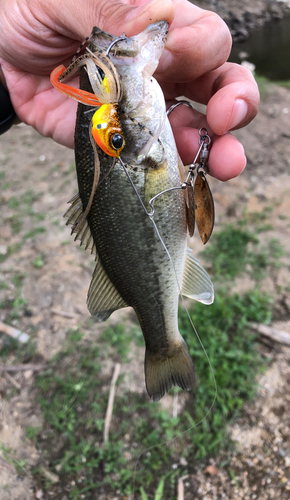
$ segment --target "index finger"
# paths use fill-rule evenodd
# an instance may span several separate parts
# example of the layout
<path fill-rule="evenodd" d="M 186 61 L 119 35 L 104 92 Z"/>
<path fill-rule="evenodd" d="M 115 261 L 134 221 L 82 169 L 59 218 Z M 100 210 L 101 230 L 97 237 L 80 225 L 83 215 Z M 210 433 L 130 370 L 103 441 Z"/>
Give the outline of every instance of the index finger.
<path fill-rule="evenodd" d="M 175 8 L 175 14 L 174 19 L 170 27 L 166 42 L 164 51 L 161 57 L 156 73 L 156 75 L 160 81 L 175 82 L 188 82 L 194 80 L 202 75 L 219 67 L 226 61 L 230 53 L 232 42 L 231 36 L 228 28 L 224 21 L 214 12 L 204 10 L 192 4 L 186 0 L 173 0 Z"/>
<path fill-rule="evenodd" d="M 207 104 L 207 122 L 214 133 L 218 135 L 223 135 L 229 131 L 247 125 L 256 115 L 258 110 L 259 100 L 259 94 L 258 87 L 253 76 L 249 70 L 237 64 L 231 63 L 226 63 L 217 69 L 210 72 L 191 82 L 185 83 L 161 83 L 166 100 L 172 100 L 179 96 L 184 96 L 192 100 L 203 104 Z M 179 125 L 189 126 L 192 119 L 192 114 L 188 110 L 187 114 L 183 111 L 182 115 L 183 123 Z M 178 121 L 181 115 L 177 110 L 174 117 L 174 125 L 178 126 Z"/>

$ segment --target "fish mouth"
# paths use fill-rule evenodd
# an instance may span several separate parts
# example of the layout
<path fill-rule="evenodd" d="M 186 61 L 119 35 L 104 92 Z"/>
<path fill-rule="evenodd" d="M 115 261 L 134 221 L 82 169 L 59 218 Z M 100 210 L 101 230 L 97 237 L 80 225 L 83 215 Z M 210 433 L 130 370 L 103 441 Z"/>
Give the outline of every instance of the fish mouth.
<path fill-rule="evenodd" d="M 149 40 L 153 40 L 156 36 L 163 44 L 165 42 L 168 31 L 168 21 L 158 21 L 147 26 L 145 30 L 139 34 L 125 39 L 126 35 L 116 36 L 110 34 L 95 26 L 92 31 L 92 36 L 89 47 L 93 51 L 95 47 L 99 50 L 107 50 L 111 43 L 120 39 L 112 48 L 112 54 L 116 57 L 137 57 L 143 47 Z"/>

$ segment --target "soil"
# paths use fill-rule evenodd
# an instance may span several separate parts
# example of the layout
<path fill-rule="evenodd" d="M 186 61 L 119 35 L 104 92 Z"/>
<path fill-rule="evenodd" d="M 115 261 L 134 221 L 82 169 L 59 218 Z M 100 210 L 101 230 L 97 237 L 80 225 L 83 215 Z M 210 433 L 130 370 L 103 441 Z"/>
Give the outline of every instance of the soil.
<path fill-rule="evenodd" d="M 0 300 L 5 304 L 0 310 L 0 321 L 11 324 L 33 337 L 37 347 L 37 356 L 32 359 L 34 363 L 43 363 L 61 349 L 67 329 L 85 325 L 89 316 L 86 306 L 86 296 L 94 264 L 93 258 L 71 240 L 69 228 L 65 228 L 62 216 L 66 209 L 66 203 L 77 191 L 72 152 L 40 136 L 32 129 L 24 125 L 18 125 L 0 138 L 1 188 L 1 220 L 0 253 L 4 259 L 1 265 L 0 282 L 8 286 L 0 290 Z M 271 359 L 271 366 L 258 380 L 259 389 L 253 402 L 244 408 L 239 419 L 230 429 L 233 438 L 237 443 L 237 450 L 230 455 L 223 454 L 196 470 L 195 474 L 185 480 L 185 500 L 245 499 L 290 499 L 290 349 L 267 341 L 267 346 L 261 348 Z M 264 290 L 271 293 L 275 302 L 275 327 L 290 333 L 290 300 L 285 290 L 290 283 L 290 97 L 290 90 L 272 85 L 265 88 L 259 114 L 253 123 L 236 134 L 245 147 L 249 165 L 241 176 L 226 183 L 210 179 L 217 210 L 217 226 L 224 222 L 235 222 L 243 212 L 262 212 L 268 209 L 268 222 L 274 228 L 265 233 L 265 240 L 276 237 L 284 246 L 283 266 L 266 278 L 262 285 Z M 0 441 L 8 452 L 0 452 L 0 500 L 30 500 L 46 497 L 34 482 L 31 472 L 40 459 L 40 452 L 24 433 L 27 426 L 42 426 L 41 414 L 35 398 L 36 371 L 30 370 L 15 372 L 0 372 Z M 126 321 L 130 314 L 126 310 L 112 316 L 111 322 Z M 250 281 L 243 279 L 238 282 L 237 289 L 244 292 L 250 285 Z M 202 249 L 202 244 L 195 237 L 193 244 L 196 254 Z M 94 327 L 96 341 L 103 326 L 96 323 Z M 0 340 L 4 349 L 8 338 L 1 333 Z M 23 464 L 24 474 L 19 475 L 16 463 Z M 128 368 L 139 371 L 137 360 Z M 5 361 L 6 366 L 17 361 L 8 357 Z M 17 314 L 11 316 L 11 303 Z M 140 348 L 140 364 L 143 355 Z"/>

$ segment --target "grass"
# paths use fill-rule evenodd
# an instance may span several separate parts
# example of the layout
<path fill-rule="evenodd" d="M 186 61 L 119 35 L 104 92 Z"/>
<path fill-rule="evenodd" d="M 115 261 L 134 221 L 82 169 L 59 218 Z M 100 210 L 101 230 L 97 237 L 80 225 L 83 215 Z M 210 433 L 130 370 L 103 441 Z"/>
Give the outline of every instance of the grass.
<path fill-rule="evenodd" d="M 43 267 L 45 263 L 44 259 L 44 255 L 43 254 L 39 254 L 41 255 L 38 255 L 34 261 L 32 261 L 32 265 L 36 268 L 41 268 Z"/>
<path fill-rule="evenodd" d="M 275 85 L 281 86 L 286 88 L 290 88 L 290 82 L 289 80 L 281 81 L 277 81 L 269 80 L 268 78 L 255 73 L 254 77 L 258 85 L 260 94 L 262 101 L 269 93 L 272 86 Z"/>
<path fill-rule="evenodd" d="M 154 500 L 162 500 L 163 497 L 164 485 L 166 478 L 166 476 L 164 476 L 160 481 L 156 490 L 155 497 L 154 495 Z M 141 500 L 149 500 L 149 498 L 146 493 L 143 487 L 141 487 L 140 490 L 141 496 Z"/>
<path fill-rule="evenodd" d="M 270 323 L 273 306 L 271 298 L 259 290 L 259 283 L 264 276 L 281 265 L 283 250 L 278 240 L 269 240 L 267 245 L 260 243 L 260 233 L 268 229 L 266 214 L 250 214 L 235 225 L 226 225 L 212 237 L 211 244 L 203 253 L 215 282 L 216 297 L 213 305 L 192 304 L 189 311 L 211 363 L 218 389 L 215 406 L 204 420 L 215 398 L 215 387 L 211 370 L 201 345 L 193 332 L 185 311 L 181 307 L 179 315 L 179 328 L 188 345 L 195 364 L 197 382 L 194 394 L 185 396 L 177 387 L 170 391 L 171 396 L 183 403 L 183 409 L 177 416 L 173 416 L 172 408 L 149 402 L 146 394 L 131 392 L 120 375 L 116 391 L 109 441 L 104 443 L 103 434 L 111 377 L 103 369 L 108 359 L 125 364 L 129 361 L 133 345 L 145 346 L 140 329 L 136 326 L 128 328 L 120 324 L 108 327 L 101 335 L 97 344 L 85 338 L 81 330 L 68 331 L 66 341 L 61 352 L 47 365 L 46 371 L 37 377 L 38 399 L 44 423 L 41 429 L 29 426 L 26 430 L 26 437 L 32 440 L 41 452 L 42 460 L 33 472 L 37 482 L 44 490 L 56 495 L 61 484 L 70 500 L 93 499 L 101 492 L 108 497 L 132 494 L 134 478 L 136 499 L 141 500 L 176 500 L 176 481 L 183 475 L 193 473 L 195 465 L 219 453 L 221 449 L 232 449 L 233 445 L 226 431 L 226 425 L 238 415 L 245 402 L 252 398 L 256 390 L 255 375 L 267 365 L 257 349 L 256 338 L 249 329 L 249 322 Z M 23 275 L 15 275 L 15 297 L 11 306 L 11 317 L 17 317 L 26 305 L 21 293 Z M 235 279 L 246 274 L 251 275 L 253 286 L 246 294 L 231 293 Z M 2 355 L 15 354 L 15 359 L 22 360 L 29 349 L 11 342 Z M 41 471 L 42 466 L 59 477 L 61 482 L 56 485 L 46 483 Z M 37 267 L 44 265 L 44 256 L 40 254 L 32 264 Z M 90 330 L 93 326 L 88 319 L 85 329 Z"/>
<path fill-rule="evenodd" d="M 0 449 L 3 455 L 3 456 L 7 462 L 13 464 L 16 469 L 18 475 L 22 475 L 25 473 L 25 469 L 27 461 L 24 459 L 16 459 L 14 456 L 16 451 L 11 448 L 7 448 L 2 442 Z"/>
<path fill-rule="evenodd" d="M 266 274 L 272 269 L 280 266 L 280 260 L 284 253 L 280 242 L 276 239 L 270 239 L 266 245 L 260 245 L 257 231 L 250 228 L 244 229 L 245 222 L 243 219 L 238 226 L 231 225 L 226 225 L 217 233 L 212 237 L 212 241 L 210 246 L 201 253 L 206 261 L 210 263 L 211 271 L 214 275 L 216 280 L 221 281 L 226 281 L 235 279 L 238 275 L 249 274 L 253 279 L 258 281 L 264 278 Z"/>
<path fill-rule="evenodd" d="M 218 386 L 218 394 L 214 409 L 198 428 L 194 427 L 205 415 L 214 400 L 215 389 L 210 368 L 199 343 L 192 331 L 184 311 L 180 311 L 180 331 L 187 342 L 194 361 L 198 379 L 195 396 L 189 399 L 180 415 L 174 418 L 171 412 L 149 402 L 146 395 L 117 390 L 109 443 L 103 444 L 103 433 L 110 379 L 104 376 L 101 368 L 108 354 L 103 349 L 102 343 L 97 346 L 83 340 L 81 331 L 69 332 L 65 348 L 52 362 L 48 370 L 38 378 L 39 399 L 45 423 L 43 437 L 36 432 L 37 445 L 41 448 L 44 460 L 49 460 L 51 471 L 59 475 L 62 482 L 68 486 L 70 499 L 90 498 L 103 488 L 108 495 L 118 491 L 123 495 L 132 493 L 134 470 L 137 459 L 142 452 L 137 465 L 136 488 L 144 499 L 148 493 L 157 495 L 161 488 L 160 478 L 166 476 L 166 481 L 162 482 L 165 498 L 174 498 L 176 477 L 182 474 L 190 473 L 197 461 L 216 454 L 221 447 L 227 448 L 230 442 L 225 429 L 225 423 L 233 419 L 245 401 L 250 399 L 255 391 L 254 377 L 258 370 L 263 368 L 262 360 L 256 349 L 254 337 L 247 328 L 250 321 L 269 322 L 271 318 L 271 300 L 257 290 L 244 295 L 235 294 L 230 297 L 222 289 L 211 308 L 197 303 L 190 311 L 211 361 Z M 119 339 L 116 357 L 126 363 L 128 343 L 134 338 L 134 333 L 117 325 L 116 329 L 108 328 L 101 340 L 112 340 L 114 350 Z M 190 465 L 173 467 L 179 460 L 182 455 Z M 162 445 L 173 437 L 177 438 L 173 442 Z M 174 388 L 170 394 L 180 391 Z"/>
<path fill-rule="evenodd" d="M 11 196 L 6 204 L 9 208 L 9 218 L 4 219 L 4 223 L 9 224 L 14 235 L 18 235 L 18 241 L 8 247 L 8 252 L 4 255 L 0 255 L 0 263 L 4 261 L 12 254 L 18 251 L 27 239 L 35 240 L 40 234 L 46 232 L 46 228 L 42 226 L 37 226 L 23 234 L 23 228 L 27 222 L 27 218 L 31 218 L 33 220 L 32 224 L 34 225 L 38 222 L 44 221 L 46 214 L 34 211 L 33 207 L 33 203 L 38 200 L 42 193 L 35 193 L 31 190 L 27 190 L 20 196 Z"/>
<path fill-rule="evenodd" d="M 25 277 L 26 276 L 21 273 L 17 273 L 13 278 L 13 284 L 15 288 L 15 296 L 10 305 L 10 320 L 11 322 L 13 319 L 17 319 L 20 315 L 21 316 L 27 304 L 22 292 L 23 281 Z"/>
<path fill-rule="evenodd" d="M 105 329 L 100 338 L 105 350 L 106 354 L 116 361 L 124 362 L 128 362 L 128 357 L 130 350 L 130 344 L 133 338 L 137 346 L 144 346 L 144 341 L 142 333 L 139 327 L 132 328 L 128 329 L 123 325 L 118 324 L 116 325 Z"/>

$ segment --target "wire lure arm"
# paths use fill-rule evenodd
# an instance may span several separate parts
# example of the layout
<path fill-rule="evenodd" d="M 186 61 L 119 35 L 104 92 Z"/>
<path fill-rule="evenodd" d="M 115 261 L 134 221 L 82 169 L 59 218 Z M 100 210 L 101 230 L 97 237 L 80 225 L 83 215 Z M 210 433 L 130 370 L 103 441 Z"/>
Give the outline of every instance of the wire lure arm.
<path fill-rule="evenodd" d="M 199 130 L 200 139 L 199 140 L 199 148 L 193 161 L 189 166 L 188 173 L 185 180 L 180 186 L 172 187 L 158 193 L 149 200 L 150 212 L 147 210 L 121 157 L 119 159 L 124 171 L 136 194 L 144 211 L 149 218 L 154 221 L 153 217 L 155 212 L 154 203 L 157 198 L 166 193 L 176 190 L 188 190 L 189 207 L 187 205 L 187 212 L 189 235 L 193 236 L 195 222 L 196 222 L 201 238 L 204 244 L 210 239 L 214 225 L 214 203 L 211 191 L 206 178 L 208 171 L 207 163 L 209 154 L 209 147 L 211 143 L 211 139 L 204 127 Z M 179 101 L 168 109 L 167 116 L 180 105 L 185 105 L 194 109 L 191 103 L 187 101 Z M 193 183 L 194 175 L 196 176 L 194 186 Z"/>

